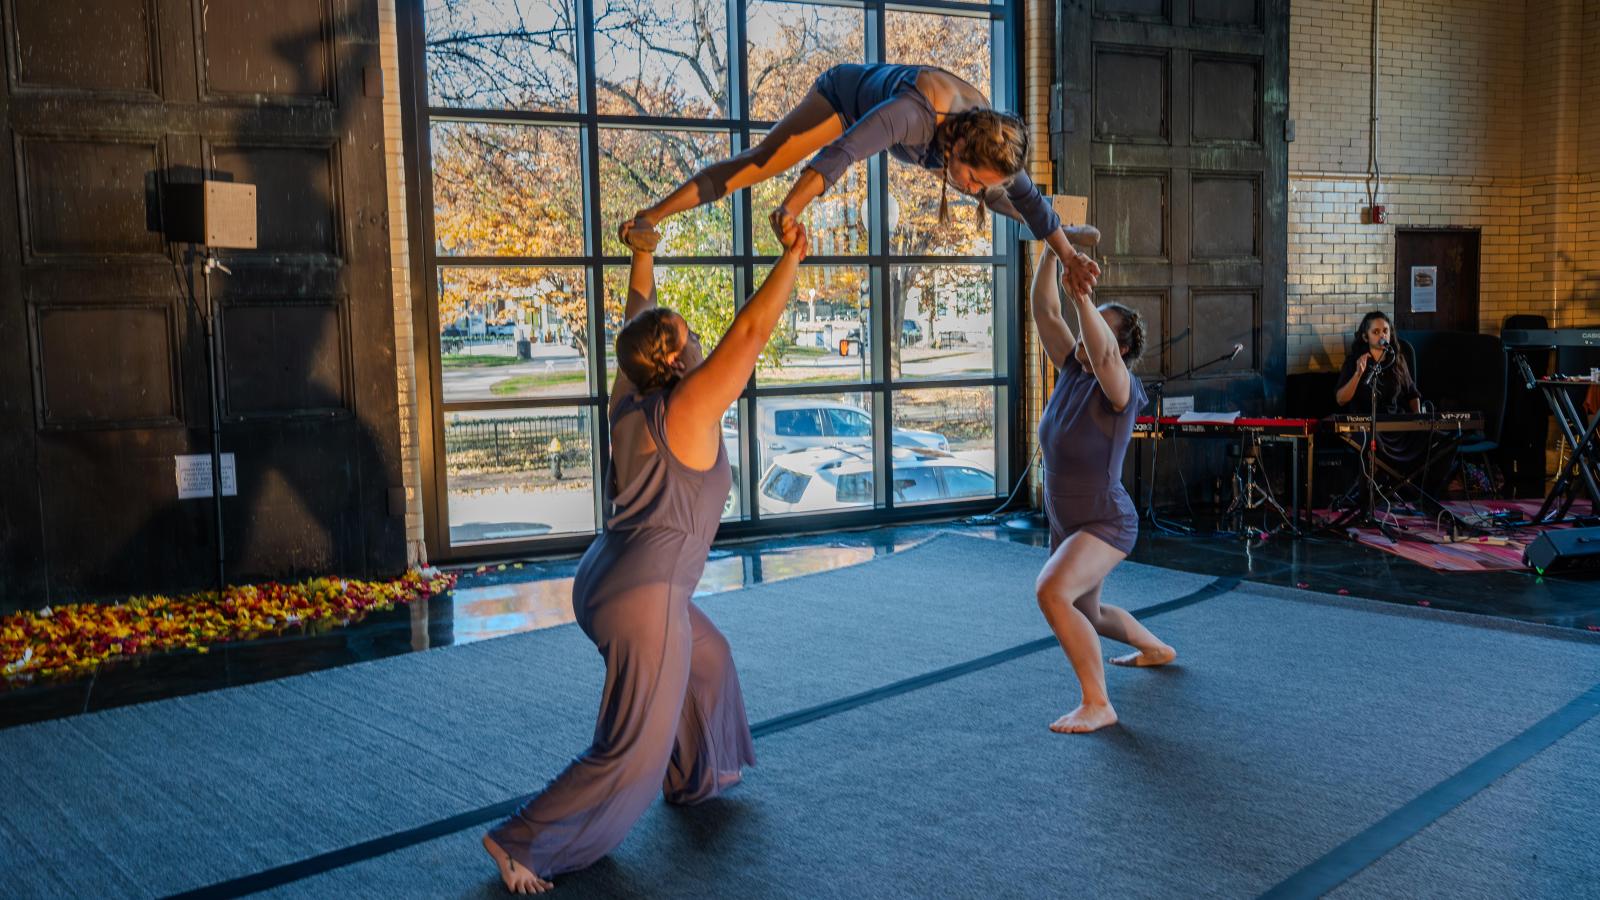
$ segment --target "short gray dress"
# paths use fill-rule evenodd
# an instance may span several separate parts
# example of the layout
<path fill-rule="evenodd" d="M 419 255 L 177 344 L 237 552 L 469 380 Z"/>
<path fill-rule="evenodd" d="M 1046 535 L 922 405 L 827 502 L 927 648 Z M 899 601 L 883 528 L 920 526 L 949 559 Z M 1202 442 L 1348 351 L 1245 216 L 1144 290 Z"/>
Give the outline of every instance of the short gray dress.
<path fill-rule="evenodd" d="M 1086 370 L 1072 354 L 1060 369 L 1056 385 L 1041 417 L 1038 433 L 1044 467 L 1044 504 L 1050 527 L 1052 552 L 1068 537 L 1082 529 L 1125 553 L 1131 553 L 1137 537 L 1138 518 L 1135 506 L 1121 481 L 1123 463 L 1137 417 L 1148 401 L 1140 380 L 1130 374 L 1130 401 L 1120 413 L 1114 410 L 1092 371 Z"/>
<path fill-rule="evenodd" d="M 739 782 L 742 767 L 755 764 L 754 749 L 737 676 L 726 639 L 689 599 L 702 573 L 731 483 L 729 462 L 719 444 L 717 462 L 704 473 L 688 468 L 673 455 L 666 441 L 665 421 L 671 391 L 634 395 L 619 402 L 611 423 L 639 411 L 657 450 L 630 484 L 618 486 L 609 470 L 606 488 L 614 513 L 580 562 L 572 594 L 576 620 L 605 660 L 606 676 L 592 744 L 539 794 L 489 834 L 516 861 L 544 878 L 586 867 L 614 849 L 660 793 L 671 803 L 690 804 L 709 799 Z"/>

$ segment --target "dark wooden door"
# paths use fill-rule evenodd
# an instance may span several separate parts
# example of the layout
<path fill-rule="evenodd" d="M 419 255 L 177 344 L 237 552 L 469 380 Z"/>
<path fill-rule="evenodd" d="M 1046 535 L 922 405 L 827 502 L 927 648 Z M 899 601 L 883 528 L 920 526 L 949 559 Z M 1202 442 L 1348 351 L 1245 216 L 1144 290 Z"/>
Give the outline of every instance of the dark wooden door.
<path fill-rule="evenodd" d="M 1396 327 L 1402 336 L 1409 332 L 1430 331 L 1454 331 L 1475 332 L 1479 331 L 1479 274 L 1480 232 L 1476 229 L 1446 229 L 1442 230 L 1398 229 L 1396 233 L 1396 252 L 1394 310 Z M 1435 311 L 1422 311 L 1431 304 Z"/>
<path fill-rule="evenodd" d="M 1238 357 L 1168 386 L 1168 394 L 1194 394 L 1200 408 L 1235 408 L 1255 412 L 1274 411 L 1281 406 L 1286 359 L 1285 332 L 1287 155 L 1284 134 L 1287 100 L 1287 3 L 1280 0 L 1062 0 L 1058 7 L 1060 107 L 1057 111 L 1058 171 L 1065 192 L 1090 196 L 1089 218 L 1104 234 L 1098 258 L 1105 271 L 1098 294 L 1141 310 L 1150 324 L 1153 352 L 1136 371 L 1147 379 L 1180 376 L 1243 345 Z"/>
<path fill-rule="evenodd" d="M 230 580 L 336 571 L 356 574 L 404 567 L 403 519 L 391 514 L 391 489 L 401 485 L 380 99 L 364 95 L 364 69 L 378 65 L 377 7 L 369 0 L 58 0 L 48 3 L 3 0 L 5 92 L 0 109 L 0 256 L 0 448 L 6 463 L 0 478 L 1 608 L 151 589 L 173 590 L 210 584 L 215 541 L 211 500 L 178 500 L 174 456 L 208 452 L 210 415 L 202 318 L 207 284 L 185 249 L 166 240 L 161 229 L 178 184 L 210 177 L 258 186 L 259 250 L 224 252 L 230 270 L 209 279 L 217 317 L 224 450 L 237 458 L 238 494 L 224 503 Z"/>

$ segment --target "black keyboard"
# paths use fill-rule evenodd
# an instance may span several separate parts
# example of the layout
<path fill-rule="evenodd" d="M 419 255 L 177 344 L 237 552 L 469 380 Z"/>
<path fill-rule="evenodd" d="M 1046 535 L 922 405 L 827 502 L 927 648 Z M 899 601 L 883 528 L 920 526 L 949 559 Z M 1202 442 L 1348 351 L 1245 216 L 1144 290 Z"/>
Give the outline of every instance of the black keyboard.
<path fill-rule="evenodd" d="M 1428 414 L 1379 414 L 1376 429 L 1380 432 L 1402 432 L 1439 430 L 1460 431 L 1472 431 L 1481 430 L 1483 426 L 1483 414 L 1478 411 L 1453 411 Z M 1372 429 L 1372 417 L 1350 414 L 1336 414 L 1327 418 L 1328 428 L 1336 433 L 1364 432 Z"/>

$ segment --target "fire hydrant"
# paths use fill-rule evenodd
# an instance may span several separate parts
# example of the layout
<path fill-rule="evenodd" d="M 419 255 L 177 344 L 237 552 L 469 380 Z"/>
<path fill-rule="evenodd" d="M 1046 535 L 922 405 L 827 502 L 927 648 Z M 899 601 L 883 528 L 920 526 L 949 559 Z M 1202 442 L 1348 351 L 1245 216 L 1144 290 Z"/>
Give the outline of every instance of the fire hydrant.
<path fill-rule="evenodd" d="M 558 438 L 553 438 L 547 448 L 550 460 L 550 464 L 551 474 L 554 479 L 560 481 L 563 477 L 561 454 L 562 446 Z"/>

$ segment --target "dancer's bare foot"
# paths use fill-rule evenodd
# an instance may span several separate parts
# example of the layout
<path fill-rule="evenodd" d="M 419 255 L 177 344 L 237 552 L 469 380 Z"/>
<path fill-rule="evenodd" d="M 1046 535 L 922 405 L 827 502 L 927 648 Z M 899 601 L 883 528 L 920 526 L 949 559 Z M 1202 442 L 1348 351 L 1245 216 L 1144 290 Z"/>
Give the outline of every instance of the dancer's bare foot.
<path fill-rule="evenodd" d="M 1083 248 L 1092 248 L 1097 246 L 1102 235 L 1095 226 L 1083 224 L 1085 225 L 1064 225 L 1063 229 L 1068 239 L 1073 245 Z"/>
<path fill-rule="evenodd" d="M 1175 649 L 1163 643 L 1160 647 L 1142 650 L 1137 652 L 1110 658 L 1110 662 L 1115 665 L 1133 667 L 1151 667 L 1165 665 L 1175 660 L 1177 655 Z"/>
<path fill-rule="evenodd" d="M 619 228 L 618 236 L 620 241 L 631 249 L 646 253 L 654 253 L 660 241 L 660 235 L 653 222 L 641 212 L 622 224 Z"/>
<path fill-rule="evenodd" d="M 510 893 L 519 894 L 539 894 L 550 890 L 555 886 L 550 882 L 541 878 L 531 870 L 509 858 L 506 852 L 486 834 L 481 840 L 484 847 L 496 864 L 503 882 Z"/>
<path fill-rule="evenodd" d="M 1116 723 L 1118 719 L 1116 712 L 1109 704 L 1101 705 L 1085 705 L 1080 706 L 1057 720 L 1049 726 L 1052 731 L 1059 733 L 1088 733 Z"/>

